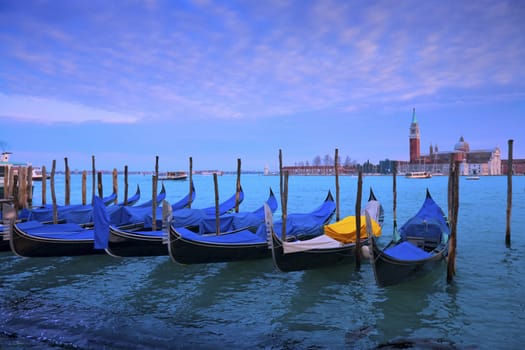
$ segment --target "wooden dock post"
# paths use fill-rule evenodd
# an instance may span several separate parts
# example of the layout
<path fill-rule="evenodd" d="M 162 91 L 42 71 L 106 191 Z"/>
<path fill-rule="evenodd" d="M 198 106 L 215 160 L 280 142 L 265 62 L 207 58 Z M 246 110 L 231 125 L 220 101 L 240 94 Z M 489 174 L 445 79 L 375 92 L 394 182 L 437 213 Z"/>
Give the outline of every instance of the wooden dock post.
<path fill-rule="evenodd" d="M 96 179 L 95 181 L 96 174 L 95 161 L 95 157 L 96 156 L 92 155 L 92 190 L 91 199 L 92 197 L 91 203 L 93 206 L 93 199 L 95 195 L 95 187 Z"/>
<path fill-rule="evenodd" d="M 98 195 L 102 200 L 103 198 L 103 190 L 102 177 L 102 173 L 100 170 L 97 174 L 98 184 Z"/>
<path fill-rule="evenodd" d="M 213 175 L 214 186 L 215 202 L 215 209 L 216 229 L 216 235 L 220 235 L 220 225 L 219 206 L 219 198 L 218 181 L 218 177 L 216 172 L 214 172 Z"/>
<path fill-rule="evenodd" d="M 357 195 L 355 207 L 356 223 L 356 239 L 355 254 L 355 258 L 356 270 L 359 270 L 361 266 L 361 242 L 360 238 L 361 224 L 361 211 L 362 189 L 362 170 L 359 170 L 358 174 L 358 178 Z"/>
<path fill-rule="evenodd" d="M 286 232 L 287 212 L 288 190 L 288 184 L 289 172 L 285 170 L 284 175 L 283 183 L 284 189 L 283 188 L 282 207 L 282 230 L 281 234 L 283 243 L 286 239 Z"/>
<path fill-rule="evenodd" d="M 47 181 L 46 167 L 44 164 L 41 169 L 42 169 L 42 189 L 41 187 L 42 206 L 45 206 L 47 201 L 46 200 L 46 195 L 47 195 L 46 191 Z"/>
<path fill-rule="evenodd" d="M 240 198 L 241 184 L 240 177 L 241 179 L 241 160 L 239 157 L 237 160 L 237 174 L 236 189 L 235 208 L 235 212 L 238 213 L 239 211 Z"/>
<path fill-rule="evenodd" d="M 114 204 L 117 204 L 118 202 L 118 173 L 116 168 L 114 168 L 112 173 L 113 187 L 113 193 L 115 193 L 116 194 L 114 202 Z"/>
<path fill-rule="evenodd" d="M 393 230 L 394 238 L 397 239 L 397 188 L 396 178 L 397 176 L 397 164 L 398 163 L 394 162 L 393 171 Z"/>
<path fill-rule="evenodd" d="M 128 181 L 128 167 L 127 164 L 124 168 L 124 206 L 126 206 L 128 201 L 128 190 L 129 186 Z"/>
<path fill-rule="evenodd" d="M 18 201 L 18 209 L 25 208 L 27 207 L 27 168 L 25 167 L 19 167 L 18 172 L 18 195 L 17 193 Z"/>
<path fill-rule="evenodd" d="M 447 283 L 451 283 L 456 273 L 456 261 L 457 235 L 457 223 L 459 204 L 459 169 L 460 165 L 458 161 L 451 160 L 451 165 L 449 175 L 448 190 L 449 220 L 450 232 L 449 243 L 449 248 L 447 260 Z"/>
<path fill-rule="evenodd" d="M 188 208 L 191 208 L 192 201 L 193 179 L 192 180 L 193 166 L 192 157 L 189 157 L 189 197 Z"/>
<path fill-rule="evenodd" d="M 31 165 L 29 165 L 27 169 L 27 189 L 28 187 L 27 196 L 27 207 L 31 208 L 33 205 L 33 186 L 32 171 L 33 169 Z"/>
<path fill-rule="evenodd" d="M 64 204 L 66 205 L 70 205 L 70 180 L 70 170 L 68 164 L 68 158 L 66 157 L 64 158 L 65 166 L 65 200 Z"/>
<path fill-rule="evenodd" d="M 340 221 L 340 198 L 339 177 L 339 171 L 338 173 L 339 163 L 338 148 L 336 148 L 335 151 L 334 165 L 335 167 L 335 176 L 336 196 L 336 221 Z"/>
<path fill-rule="evenodd" d="M 159 157 L 157 154 L 155 164 L 155 174 L 152 181 L 153 185 L 152 192 L 152 231 L 156 231 L 157 227 L 156 222 L 157 198 L 158 179 L 159 171 Z"/>
<path fill-rule="evenodd" d="M 85 169 L 82 173 L 82 205 L 86 205 L 87 189 L 87 172 Z"/>
<path fill-rule="evenodd" d="M 56 199 L 55 184 L 55 182 L 56 160 L 53 160 L 52 164 L 52 168 L 50 178 L 50 184 L 52 200 L 53 212 L 53 222 L 55 225 L 58 221 L 57 203 Z"/>
<path fill-rule="evenodd" d="M 508 248 L 511 244 L 511 222 L 512 200 L 512 187 L 513 165 L 513 141 L 511 138 L 508 142 L 508 155 L 507 178 L 507 197 L 506 220 L 506 228 L 505 243 Z"/>

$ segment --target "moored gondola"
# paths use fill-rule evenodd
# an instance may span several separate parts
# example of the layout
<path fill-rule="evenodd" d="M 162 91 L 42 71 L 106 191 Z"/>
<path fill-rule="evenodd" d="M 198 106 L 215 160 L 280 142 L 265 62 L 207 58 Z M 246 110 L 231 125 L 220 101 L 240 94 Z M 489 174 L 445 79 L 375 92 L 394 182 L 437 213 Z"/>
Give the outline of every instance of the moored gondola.
<path fill-rule="evenodd" d="M 375 278 L 378 285 L 383 287 L 397 284 L 421 277 L 443 264 L 448 252 L 448 240 L 450 229 L 444 212 L 434 200 L 427 189 L 425 201 L 418 212 L 399 229 L 399 239 L 393 239 L 384 249 L 380 249 L 375 237 L 371 236 L 371 254 L 370 258 L 374 271 Z"/>

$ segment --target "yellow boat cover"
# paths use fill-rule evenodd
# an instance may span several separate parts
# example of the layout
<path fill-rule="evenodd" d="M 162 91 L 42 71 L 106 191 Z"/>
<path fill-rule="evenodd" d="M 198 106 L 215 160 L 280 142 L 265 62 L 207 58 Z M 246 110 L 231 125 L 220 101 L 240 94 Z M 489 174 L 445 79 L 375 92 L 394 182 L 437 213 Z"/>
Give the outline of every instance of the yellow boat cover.
<path fill-rule="evenodd" d="M 339 221 L 325 226 L 324 227 L 324 234 L 345 244 L 352 243 L 356 241 L 356 216 L 349 216 Z M 361 217 L 360 239 L 364 240 L 368 238 L 366 226 L 366 218 L 363 214 Z M 381 234 L 382 228 L 375 220 L 371 218 L 372 225 L 372 229 L 371 231 L 374 236 L 379 237 Z"/>

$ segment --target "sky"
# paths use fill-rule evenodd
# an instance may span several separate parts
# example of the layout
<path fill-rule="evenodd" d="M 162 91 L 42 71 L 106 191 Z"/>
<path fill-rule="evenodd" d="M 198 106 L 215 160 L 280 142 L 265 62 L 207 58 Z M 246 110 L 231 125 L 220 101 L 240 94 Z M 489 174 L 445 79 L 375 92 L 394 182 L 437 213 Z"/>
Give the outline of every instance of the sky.
<path fill-rule="evenodd" d="M 525 1 L 400 0 L 303 1 L 119 0 L 112 1 L 84 0 L 0 0 L 0 147 L 13 153 L 10 159 L 50 167 L 54 159 L 61 170 L 67 157 L 70 169 L 90 170 L 93 155 L 98 169 L 153 170 L 158 156 L 160 171 L 188 169 L 190 156 L 195 170 L 213 169 L 236 170 L 239 158 L 242 170 L 278 169 L 280 149 L 284 166 L 313 161 L 316 156 L 334 155 L 337 148 L 342 161 L 348 158 L 359 163 L 409 159 L 409 129 L 414 107 L 420 129 L 422 153 L 428 153 L 429 145 L 438 145 L 440 151 L 450 151 L 462 136 L 473 151 L 499 147 L 505 160 L 508 154 L 508 140 L 513 139 L 513 159 L 525 157 Z"/>

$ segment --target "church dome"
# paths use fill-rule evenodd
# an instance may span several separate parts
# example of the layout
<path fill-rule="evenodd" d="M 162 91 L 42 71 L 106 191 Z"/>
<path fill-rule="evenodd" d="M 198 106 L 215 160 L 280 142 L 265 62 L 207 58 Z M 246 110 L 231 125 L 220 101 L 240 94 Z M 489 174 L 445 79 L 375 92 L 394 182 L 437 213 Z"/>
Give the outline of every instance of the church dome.
<path fill-rule="evenodd" d="M 455 144 L 454 150 L 459 151 L 465 152 L 469 152 L 470 148 L 469 149 L 469 145 L 466 141 L 465 143 L 463 136 L 461 136 L 459 142 Z"/>

